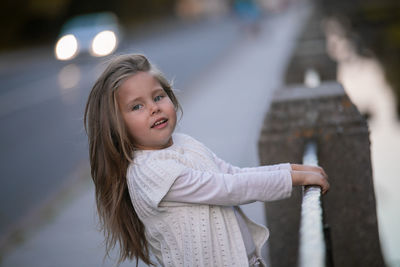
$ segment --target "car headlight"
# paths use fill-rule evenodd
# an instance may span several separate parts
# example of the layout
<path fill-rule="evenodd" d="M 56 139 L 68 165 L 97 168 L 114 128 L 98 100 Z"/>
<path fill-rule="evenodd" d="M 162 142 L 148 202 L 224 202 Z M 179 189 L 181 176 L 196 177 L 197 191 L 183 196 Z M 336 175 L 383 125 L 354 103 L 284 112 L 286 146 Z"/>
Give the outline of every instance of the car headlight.
<path fill-rule="evenodd" d="M 91 49 L 91 54 L 94 56 L 105 56 L 111 54 L 115 49 L 117 45 L 117 38 L 114 32 L 107 30 L 108 31 L 103 31 L 97 34 L 94 38 L 92 42 Z"/>
<path fill-rule="evenodd" d="M 67 60 L 71 59 L 77 55 L 78 49 L 78 42 L 75 36 L 71 34 L 69 34 L 60 38 L 57 43 L 55 47 L 55 52 L 57 59 L 62 60 Z"/>

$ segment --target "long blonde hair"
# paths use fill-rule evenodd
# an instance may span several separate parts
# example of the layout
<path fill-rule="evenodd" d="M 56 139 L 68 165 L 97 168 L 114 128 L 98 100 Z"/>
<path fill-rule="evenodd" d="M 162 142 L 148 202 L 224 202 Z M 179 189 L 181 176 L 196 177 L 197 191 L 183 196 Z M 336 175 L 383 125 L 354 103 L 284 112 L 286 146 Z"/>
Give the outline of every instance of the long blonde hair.
<path fill-rule="evenodd" d="M 182 110 L 180 106 L 170 84 L 160 71 L 154 68 L 144 55 L 133 54 L 119 56 L 113 59 L 105 70 L 96 81 L 88 97 L 84 115 L 84 123 L 89 143 L 89 153 L 91 169 L 91 174 L 95 187 L 95 195 L 98 213 L 102 230 L 105 236 L 106 250 L 106 257 L 118 242 L 120 248 L 118 263 L 128 259 L 136 259 L 136 266 L 140 258 L 145 264 L 154 265 L 150 260 L 148 245 L 144 231 L 145 227 L 139 218 L 132 204 L 127 186 L 126 175 L 127 169 L 132 160 L 134 147 L 122 121 L 116 101 L 116 91 L 127 78 L 139 72 L 149 72 L 158 80 L 177 110 Z"/>

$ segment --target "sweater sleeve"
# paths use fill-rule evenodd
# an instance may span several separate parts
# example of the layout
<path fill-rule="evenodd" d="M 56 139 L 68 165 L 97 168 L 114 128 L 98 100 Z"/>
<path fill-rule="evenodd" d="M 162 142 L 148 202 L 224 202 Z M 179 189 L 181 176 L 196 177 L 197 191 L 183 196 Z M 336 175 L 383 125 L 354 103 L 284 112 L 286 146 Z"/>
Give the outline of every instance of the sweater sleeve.
<path fill-rule="evenodd" d="M 264 172 L 269 171 L 286 170 L 291 171 L 292 169 L 290 163 L 284 163 L 254 167 L 241 168 L 233 165 L 225 161 L 218 157 L 215 153 L 200 142 L 192 137 L 187 135 L 182 134 L 180 135 L 184 138 L 188 140 L 192 143 L 196 144 L 200 147 L 203 147 L 208 152 L 212 159 L 212 160 L 217 166 L 220 172 L 225 173 L 234 174 L 238 173 L 255 172 Z"/>
<path fill-rule="evenodd" d="M 170 189 L 163 199 L 163 201 L 193 203 L 199 204 L 220 205 L 229 206 L 245 204 L 257 201 L 273 201 L 291 196 L 292 186 L 291 173 L 287 170 L 263 171 L 231 174 L 223 173 L 204 172 L 190 169 L 186 169 L 179 175 Z"/>
<path fill-rule="evenodd" d="M 216 163 L 220 171 L 224 173 L 235 174 L 235 173 L 262 172 L 270 171 L 285 170 L 291 171 L 292 169 L 290 163 L 283 163 L 271 165 L 267 165 L 255 167 L 250 167 L 242 168 L 232 165 L 229 163 L 221 159 L 217 156 L 211 151 L 210 152 L 213 157 L 214 162 Z"/>

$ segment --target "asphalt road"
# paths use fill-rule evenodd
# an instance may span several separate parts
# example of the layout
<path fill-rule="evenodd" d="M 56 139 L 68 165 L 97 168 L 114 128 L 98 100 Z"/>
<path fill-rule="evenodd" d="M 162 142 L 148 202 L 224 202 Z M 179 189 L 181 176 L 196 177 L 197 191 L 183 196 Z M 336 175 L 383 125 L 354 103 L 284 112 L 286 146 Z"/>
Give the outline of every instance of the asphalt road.
<path fill-rule="evenodd" d="M 83 127 L 83 112 L 85 103 L 92 84 L 104 66 L 104 59 L 96 59 L 85 56 L 69 62 L 60 62 L 53 59 L 52 46 L 32 50 L 0 55 L 0 122 L 1 126 L 0 137 L 1 146 L 0 155 L 0 166 L 2 179 L 0 209 L 0 237 L 40 206 L 55 192 L 74 176 L 81 165 L 88 161 L 86 136 Z M 168 21 L 128 33 L 117 54 L 129 52 L 144 53 L 163 71 L 169 79 L 173 79 L 176 88 L 182 90 L 187 82 L 193 79 L 221 57 L 240 36 L 237 23 L 226 17 L 212 20 L 187 23 Z"/>

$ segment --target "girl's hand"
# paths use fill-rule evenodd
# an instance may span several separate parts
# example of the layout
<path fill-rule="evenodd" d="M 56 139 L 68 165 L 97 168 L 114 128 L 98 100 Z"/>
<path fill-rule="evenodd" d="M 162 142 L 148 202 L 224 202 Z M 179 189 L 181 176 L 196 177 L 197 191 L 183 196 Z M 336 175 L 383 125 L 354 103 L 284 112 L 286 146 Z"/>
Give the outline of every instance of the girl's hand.
<path fill-rule="evenodd" d="M 321 187 L 321 191 L 323 195 L 324 194 L 328 191 L 330 186 L 327 180 L 327 177 L 325 173 L 321 167 L 322 171 L 322 173 L 321 174 L 320 170 L 316 171 L 294 171 L 296 170 L 291 171 L 292 178 L 292 182 L 293 186 L 302 185 L 316 185 Z"/>
<path fill-rule="evenodd" d="M 314 166 L 299 164 L 290 164 L 293 171 L 310 171 L 317 172 L 324 176 L 326 178 L 328 178 L 327 174 L 325 172 L 322 167 L 318 166 Z"/>

